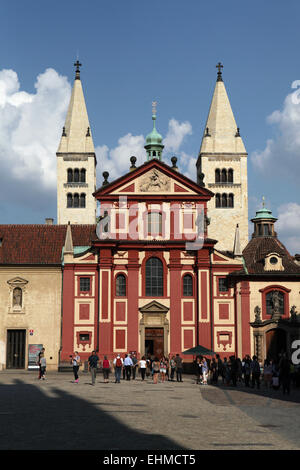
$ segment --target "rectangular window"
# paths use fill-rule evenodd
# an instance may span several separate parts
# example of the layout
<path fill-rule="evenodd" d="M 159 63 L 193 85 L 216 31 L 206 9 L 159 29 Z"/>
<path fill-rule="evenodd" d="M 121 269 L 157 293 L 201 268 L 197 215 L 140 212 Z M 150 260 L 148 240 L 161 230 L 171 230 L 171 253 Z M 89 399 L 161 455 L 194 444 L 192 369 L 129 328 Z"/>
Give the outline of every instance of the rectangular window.
<path fill-rule="evenodd" d="M 218 288 L 219 292 L 228 292 L 228 282 L 226 278 L 219 278 L 218 281 Z"/>
<path fill-rule="evenodd" d="M 162 233 L 162 214 L 157 212 L 152 212 L 148 214 L 148 235 L 161 235 Z"/>
<path fill-rule="evenodd" d="M 80 292 L 89 292 L 90 290 L 90 278 L 88 277 L 80 277 Z"/>
<path fill-rule="evenodd" d="M 80 341 L 84 341 L 88 342 L 90 337 L 91 336 L 87 333 L 82 333 L 80 334 L 79 335 L 79 339 Z"/>

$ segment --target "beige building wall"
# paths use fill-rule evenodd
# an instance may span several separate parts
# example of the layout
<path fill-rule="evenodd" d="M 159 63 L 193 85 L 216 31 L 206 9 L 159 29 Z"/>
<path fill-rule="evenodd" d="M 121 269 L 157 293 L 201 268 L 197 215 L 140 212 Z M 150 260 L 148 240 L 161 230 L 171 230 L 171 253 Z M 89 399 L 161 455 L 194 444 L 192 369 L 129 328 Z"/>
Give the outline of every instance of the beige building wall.
<path fill-rule="evenodd" d="M 57 153 L 57 224 L 66 224 L 70 221 L 71 224 L 96 224 L 96 200 L 93 196 L 93 193 L 96 189 L 96 166 L 94 154 L 87 155 L 75 155 L 63 154 Z M 68 208 L 67 205 L 67 193 L 76 194 L 84 193 L 86 197 L 86 208 Z M 67 178 L 67 169 L 86 169 L 86 183 L 68 183 Z"/>
<path fill-rule="evenodd" d="M 208 227 L 208 237 L 218 240 L 216 249 L 233 251 L 236 225 L 239 223 L 240 241 L 242 251 L 248 243 L 248 195 L 247 172 L 247 155 L 209 156 L 201 155 L 201 169 L 205 176 L 204 181 L 206 187 L 213 192 L 221 195 L 225 192 L 228 196 L 231 192 L 234 196 L 234 208 L 216 208 L 216 199 L 214 196 L 208 203 L 208 216 L 210 219 L 210 224 Z M 215 169 L 233 169 L 233 183 L 215 183 Z"/>
<path fill-rule="evenodd" d="M 45 355 L 47 363 L 47 370 L 58 370 L 59 354 L 61 335 L 61 291 L 62 275 L 60 267 L 2 267 L 0 269 L 0 370 L 6 369 L 6 352 L 7 330 L 14 329 L 26 329 L 25 363 L 25 371 L 28 366 L 28 344 L 42 344 L 45 348 Z M 19 309 L 13 306 L 12 293 L 15 282 L 19 282 L 22 289 L 22 305 Z M 33 330 L 33 335 L 30 335 L 30 330 Z"/>

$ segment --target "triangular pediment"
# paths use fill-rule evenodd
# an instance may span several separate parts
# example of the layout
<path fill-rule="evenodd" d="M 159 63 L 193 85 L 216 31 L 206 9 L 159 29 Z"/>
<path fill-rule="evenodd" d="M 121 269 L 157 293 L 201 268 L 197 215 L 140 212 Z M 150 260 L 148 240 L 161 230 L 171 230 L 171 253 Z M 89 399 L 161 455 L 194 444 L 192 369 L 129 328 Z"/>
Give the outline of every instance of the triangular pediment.
<path fill-rule="evenodd" d="M 21 286 L 19 287 L 25 286 L 28 282 L 28 281 L 22 278 L 17 276 L 7 281 L 7 283 L 13 287 L 16 287 Z"/>
<path fill-rule="evenodd" d="M 169 310 L 169 308 L 162 304 L 154 300 L 150 302 L 144 306 L 140 308 L 139 307 L 139 311 L 144 314 L 145 313 L 155 313 L 153 314 L 162 313 L 167 314 L 167 313 Z"/>
<path fill-rule="evenodd" d="M 112 182 L 98 189 L 93 195 L 101 200 L 101 196 L 113 196 L 126 195 L 130 196 L 135 195 L 143 196 L 155 195 L 153 196 L 166 195 L 171 195 L 187 197 L 194 196 L 209 199 L 213 196 L 213 193 L 205 188 L 200 186 L 196 183 L 166 164 L 158 160 L 151 160 L 132 171 Z"/>

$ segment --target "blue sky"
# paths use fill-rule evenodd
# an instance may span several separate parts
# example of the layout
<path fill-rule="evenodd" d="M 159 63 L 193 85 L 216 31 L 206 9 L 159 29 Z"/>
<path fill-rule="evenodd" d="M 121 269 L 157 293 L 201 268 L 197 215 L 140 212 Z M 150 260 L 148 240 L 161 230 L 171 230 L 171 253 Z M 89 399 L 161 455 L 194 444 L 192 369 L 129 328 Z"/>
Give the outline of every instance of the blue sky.
<path fill-rule="evenodd" d="M 300 198 L 299 194 L 300 144 L 297 139 L 300 134 L 300 105 L 291 109 L 287 101 L 293 90 L 290 84 L 300 79 L 299 40 L 300 3 L 296 1 L 283 2 L 275 0 L 243 2 L 233 0 L 208 2 L 196 0 L 152 0 L 70 1 L 41 2 L 29 0 L 23 2 L 2 0 L 0 24 L 0 70 L 13 70 L 17 75 L 20 91 L 28 95 L 18 95 L 18 99 L 29 99 L 37 93 L 37 77 L 50 68 L 55 70 L 58 76 L 53 99 L 49 73 L 44 80 L 48 83 L 42 102 L 46 106 L 50 97 L 47 118 L 42 116 L 42 105 L 35 109 L 38 129 L 30 129 L 36 139 L 43 133 L 48 134 L 47 142 L 43 142 L 45 152 L 53 152 L 53 166 L 61 131 L 64 108 L 57 112 L 53 105 L 62 103 L 62 92 L 67 96 L 74 77 L 74 62 L 77 56 L 83 65 L 81 75 L 95 146 L 108 152 L 118 147 L 120 138 L 127 135 L 144 136 L 151 130 L 151 103 L 154 98 L 158 101 L 157 129 L 164 136 L 168 135 L 170 119 L 175 119 L 179 123 L 189 123 L 191 131 L 185 135 L 176 153 L 179 159 L 184 151 L 184 170 L 188 156 L 195 159 L 198 153 L 216 78 L 216 63 L 220 61 L 224 64 L 223 77 L 237 123 L 249 155 L 249 218 L 254 215 L 263 195 L 274 214 L 280 216 L 278 233 L 291 251 L 300 251 Z M 55 187 L 45 179 L 34 183 L 30 174 L 14 169 L 17 156 L 2 144 L 6 137 L 0 126 L 0 152 L 2 192 L 0 200 L 0 223 L 43 223 L 45 217 L 56 217 Z M 10 109 L 2 113 L 0 107 L 0 119 L 9 121 L 5 129 L 12 135 L 20 116 L 16 115 L 14 122 Z M 25 150 L 22 158 L 22 137 L 15 146 L 19 160 L 28 158 Z M 103 171 L 100 158 L 98 168 L 100 179 Z M 172 153 L 165 155 L 167 163 Z"/>

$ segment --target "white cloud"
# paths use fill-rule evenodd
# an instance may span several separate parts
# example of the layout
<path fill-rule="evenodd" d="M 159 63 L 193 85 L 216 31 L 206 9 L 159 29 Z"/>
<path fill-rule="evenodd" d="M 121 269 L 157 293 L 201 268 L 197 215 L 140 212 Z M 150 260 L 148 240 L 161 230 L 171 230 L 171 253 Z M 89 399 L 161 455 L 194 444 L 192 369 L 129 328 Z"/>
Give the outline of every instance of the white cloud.
<path fill-rule="evenodd" d="M 274 174 L 283 176 L 287 176 L 296 182 L 298 178 L 300 167 L 300 101 L 296 95 L 299 91 L 288 94 L 285 98 L 282 111 L 276 110 L 267 117 L 267 122 L 275 126 L 275 137 L 266 141 L 265 149 L 261 151 L 252 152 L 251 159 L 255 167 L 261 172 L 269 175 Z"/>
<path fill-rule="evenodd" d="M 180 123 L 176 119 L 172 118 L 169 122 L 168 131 L 163 143 L 165 147 L 164 150 L 165 153 L 173 152 L 177 152 L 181 146 L 185 137 L 192 134 L 192 126 L 188 121 Z"/>
<path fill-rule="evenodd" d="M 278 220 L 276 223 L 276 230 L 278 234 L 278 238 L 284 243 L 291 254 L 300 253 L 300 204 L 293 202 L 288 203 L 280 205 L 278 209 Z"/>
<path fill-rule="evenodd" d="M 69 101 L 71 88 L 66 77 L 61 76 L 53 69 L 49 68 L 38 76 L 35 85 L 35 93 L 30 93 L 20 90 L 20 84 L 16 72 L 12 70 L 0 70 L 0 160 L 1 170 L 0 181 L 3 195 L 2 200 L 6 197 L 7 201 L 11 201 L 23 193 L 22 198 L 31 196 L 32 205 L 39 204 L 41 198 L 46 198 L 45 190 L 49 190 L 53 195 L 56 187 L 56 156 L 59 140 Z"/>

